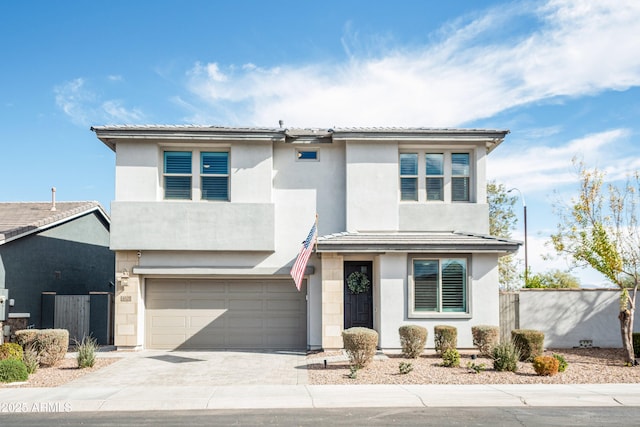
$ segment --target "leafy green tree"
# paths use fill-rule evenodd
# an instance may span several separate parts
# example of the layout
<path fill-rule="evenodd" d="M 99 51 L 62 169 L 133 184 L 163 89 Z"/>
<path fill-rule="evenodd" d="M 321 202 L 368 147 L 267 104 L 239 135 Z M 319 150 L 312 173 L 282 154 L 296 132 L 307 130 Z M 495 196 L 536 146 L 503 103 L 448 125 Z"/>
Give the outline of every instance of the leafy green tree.
<path fill-rule="evenodd" d="M 499 184 L 494 181 L 489 181 L 487 185 L 487 198 L 489 207 L 490 235 L 505 238 L 511 238 L 511 233 L 514 228 L 517 221 L 513 208 L 517 200 L 517 196 L 510 196 L 507 192 L 506 188 L 503 184 Z M 515 289 L 518 285 L 518 278 L 514 256 L 512 254 L 500 257 L 498 263 L 499 273 L 499 280 L 500 288 L 506 290 Z"/>
<path fill-rule="evenodd" d="M 611 184 L 605 185 L 605 173 L 597 169 L 588 170 L 582 162 L 576 162 L 580 179 L 580 190 L 577 198 L 571 199 L 571 206 L 560 207 L 556 206 L 560 219 L 556 235 L 552 235 L 552 242 L 556 250 L 572 259 L 575 265 L 588 265 L 602 274 L 611 282 L 620 288 L 620 308 L 618 316 L 623 347 L 625 351 L 625 362 L 633 365 L 634 359 L 632 340 L 634 309 L 640 274 L 640 236 L 638 226 L 638 218 L 640 202 L 640 174 L 637 170 L 622 187 Z"/>
<path fill-rule="evenodd" d="M 568 272 L 556 269 L 543 273 L 529 274 L 525 287 L 528 288 L 549 288 L 553 289 L 580 288 L 580 282 L 577 277 Z"/>

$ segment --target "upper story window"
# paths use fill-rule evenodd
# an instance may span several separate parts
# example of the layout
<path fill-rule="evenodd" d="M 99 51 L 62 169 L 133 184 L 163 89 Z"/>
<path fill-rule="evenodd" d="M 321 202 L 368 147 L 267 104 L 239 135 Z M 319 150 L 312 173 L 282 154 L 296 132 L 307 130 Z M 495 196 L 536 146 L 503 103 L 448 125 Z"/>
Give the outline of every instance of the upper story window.
<path fill-rule="evenodd" d="M 418 153 L 400 153 L 400 176 L 401 200 L 418 200 Z"/>
<path fill-rule="evenodd" d="M 400 196 L 402 201 L 453 201 L 457 202 L 464 201 L 471 201 L 471 176 L 470 153 L 440 152 L 423 152 L 417 151 L 400 153 Z"/>
<path fill-rule="evenodd" d="M 427 200 L 444 201 L 444 157 L 442 153 L 428 153 L 425 155 L 426 165 L 426 196 Z"/>
<path fill-rule="evenodd" d="M 165 199 L 181 199 L 190 200 L 192 197 L 192 153 L 184 151 L 164 151 L 164 185 Z"/>
<path fill-rule="evenodd" d="M 452 153 L 451 158 L 452 168 L 451 172 L 452 178 L 451 177 L 452 187 L 452 201 L 470 201 L 469 191 L 470 181 L 470 157 L 468 153 Z"/>
<path fill-rule="evenodd" d="M 409 279 L 410 310 L 412 317 L 426 317 L 438 313 L 468 313 L 468 284 L 467 259 L 461 258 L 412 258 L 411 263 L 411 275 Z"/>
<path fill-rule="evenodd" d="M 189 151 L 165 151 L 163 176 L 164 182 L 164 198 L 171 200 L 229 200 L 229 153 L 223 151 L 217 152 L 197 152 L 193 153 Z M 193 180 L 193 169 L 199 170 L 200 176 Z M 200 162 L 194 165 L 194 158 Z"/>
<path fill-rule="evenodd" d="M 201 152 L 201 199 L 206 200 L 229 200 L 229 152 Z"/>
<path fill-rule="evenodd" d="M 318 150 L 316 149 L 299 149 L 297 150 L 296 151 L 296 156 L 297 160 L 302 161 L 318 161 L 319 159 Z"/>

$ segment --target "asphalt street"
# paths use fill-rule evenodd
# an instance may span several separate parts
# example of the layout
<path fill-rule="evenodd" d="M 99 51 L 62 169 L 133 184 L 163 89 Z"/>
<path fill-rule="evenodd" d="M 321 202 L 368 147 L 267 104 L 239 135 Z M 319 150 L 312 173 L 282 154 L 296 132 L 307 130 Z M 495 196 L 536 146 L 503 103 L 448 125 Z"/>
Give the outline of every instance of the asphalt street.
<path fill-rule="evenodd" d="M 538 407 L 532 408 L 512 407 L 440 408 L 352 408 L 243 410 L 100 412 L 0 414 L 0 425 L 5 426 L 94 426 L 180 426 L 184 427 L 208 425 L 225 426 L 388 426 L 394 425 L 409 426 L 521 426 L 529 427 L 540 426 L 609 426 L 632 425 L 640 418 L 640 407 Z"/>

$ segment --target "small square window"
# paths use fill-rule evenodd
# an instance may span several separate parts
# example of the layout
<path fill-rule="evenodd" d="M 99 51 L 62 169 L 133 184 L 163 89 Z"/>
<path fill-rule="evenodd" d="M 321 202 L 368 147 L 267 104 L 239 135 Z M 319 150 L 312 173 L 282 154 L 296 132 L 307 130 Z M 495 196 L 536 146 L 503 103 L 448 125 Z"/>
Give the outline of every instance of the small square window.
<path fill-rule="evenodd" d="M 296 155 L 297 160 L 306 161 L 319 161 L 318 150 L 297 150 Z"/>

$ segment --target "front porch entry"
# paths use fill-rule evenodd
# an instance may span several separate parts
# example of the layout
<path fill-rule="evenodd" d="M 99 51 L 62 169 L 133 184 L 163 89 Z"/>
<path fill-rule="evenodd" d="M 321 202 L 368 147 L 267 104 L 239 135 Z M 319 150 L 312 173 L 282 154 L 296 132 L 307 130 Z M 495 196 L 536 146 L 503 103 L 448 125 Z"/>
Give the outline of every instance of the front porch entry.
<path fill-rule="evenodd" d="M 344 329 L 355 327 L 361 327 L 373 329 L 373 290 L 372 261 L 345 261 L 344 264 L 344 324 Z M 369 284 L 368 289 L 359 293 L 355 293 L 350 290 L 348 286 L 348 278 L 354 273 L 360 273 L 369 280 Z"/>

